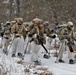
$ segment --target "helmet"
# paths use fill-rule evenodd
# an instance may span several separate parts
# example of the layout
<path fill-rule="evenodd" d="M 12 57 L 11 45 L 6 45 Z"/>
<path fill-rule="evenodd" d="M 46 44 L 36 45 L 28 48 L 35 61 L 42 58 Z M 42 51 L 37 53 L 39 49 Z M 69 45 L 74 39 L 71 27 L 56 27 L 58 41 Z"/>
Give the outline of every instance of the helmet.
<path fill-rule="evenodd" d="M 73 26 L 73 22 L 68 22 L 67 25 L 69 26 Z"/>
<path fill-rule="evenodd" d="M 23 22 L 23 19 L 22 18 L 18 18 L 16 19 L 17 23 Z"/>
<path fill-rule="evenodd" d="M 74 30 L 74 26 L 72 22 L 68 22 L 67 25 L 68 29 L 70 30 Z"/>
<path fill-rule="evenodd" d="M 3 23 L 0 24 L 3 25 Z"/>
<path fill-rule="evenodd" d="M 42 19 L 36 18 L 32 20 L 33 23 L 37 23 Z"/>
<path fill-rule="evenodd" d="M 47 21 L 45 21 L 44 24 L 44 26 L 49 26 L 49 22 Z"/>
<path fill-rule="evenodd" d="M 10 25 L 10 21 L 8 21 L 7 20 L 6 25 Z"/>

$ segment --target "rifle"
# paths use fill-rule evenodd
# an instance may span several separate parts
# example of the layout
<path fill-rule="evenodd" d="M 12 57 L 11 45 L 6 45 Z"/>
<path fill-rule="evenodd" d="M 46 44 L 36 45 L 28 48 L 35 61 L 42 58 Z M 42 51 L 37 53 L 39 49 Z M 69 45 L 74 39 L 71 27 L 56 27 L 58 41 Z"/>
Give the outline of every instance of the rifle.
<path fill-rule="evenodd" d="M 46 54 L 45 53 L 43 57 L 48 59 L 49 57 L 50 59 L 50 54 L 46 48 L 43 44 L 42 40 L 40 39 L 38 35 L 37 34 L 37 38 L 39 42 L 39 43 L 44 49 L 46 52 L 47 54 L 48 52 L 48 55 Z"/>
<path fill-rule="evenodd" d="M 47 54 L 48 53 L 49 55 L 49 53 L 45 46 L 44 46 L 42 41 L 39 37 L 38 35 L 37 38 L 39 42 L 39 44 L 43 47 Z"/>

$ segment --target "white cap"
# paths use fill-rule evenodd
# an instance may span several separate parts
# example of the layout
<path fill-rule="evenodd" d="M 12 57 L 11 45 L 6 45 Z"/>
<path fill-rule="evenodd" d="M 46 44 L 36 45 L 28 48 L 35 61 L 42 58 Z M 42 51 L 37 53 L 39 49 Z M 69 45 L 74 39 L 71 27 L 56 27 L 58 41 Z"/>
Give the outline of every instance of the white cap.
<path fill-rule="evenodd" d="M 68 22 L 67 25 L 69 26 L 73 26 L 73 22 Z"/>

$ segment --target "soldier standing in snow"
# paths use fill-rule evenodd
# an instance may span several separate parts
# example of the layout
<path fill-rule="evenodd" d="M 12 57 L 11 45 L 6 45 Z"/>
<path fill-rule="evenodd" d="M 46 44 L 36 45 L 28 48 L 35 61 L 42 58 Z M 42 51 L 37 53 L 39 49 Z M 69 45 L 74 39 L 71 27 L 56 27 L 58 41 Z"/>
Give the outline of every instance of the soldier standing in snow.
<path fill-rule="evenodd" d="M 69 51 L 68 54 L 69 60 L 69 64 L 74 64 L 73 56 L 73 52 L 72 45 L 74 45 L 74 39 L 76 42 L 76 38 L 74 37 L 74 33 L 73 29 L 74 31 L 74 26 L 72 22 L 68 22 L 67 24 L 67 28 L 66 28 L 62 30 L 60 36 L 58 37 L 63 39 L 63 45 L 61 46 L 61 50 L 59 54 L 59 62 L 65 62 L 62 60 L 63 54 L 63 53 L 65 50 L 64 46 L 63 48 L 64 44 L 66 44 L 69 50 L 67 51 Z M 65 38 L 67 41 L 67 43 L 65 43 Z"/>
<path fill-rule="evenodd" d="M 11 40 L 11 28 L 10 23 L 11 22 L 7 21 L 3 30 L 3 48 L 2 48 L 4 53 L 7 55 L 8 53 L 8 46 Z"/>
<path fill-rule="evenodd" d="M 51 38 L 46 36 L 46 35 L 45 33 L 46 39 L 46 47 L 49 51 L 50 50 L 50 46 Z M 49 23 L 50 22 L 46 21 L 44 23 L 44 29 L 49 32 L 51 33 L 51 30 L 49 28 Z"/>
<path fill-rule="evenodd" d="M 52 38 L 56 36 L 53 36 L 48 31 L 44 31 L 44 26 L 42 20 L 37 18 L 33 19 L 33 23 L 31 27 L 32 29 L 30 30 L 30 34 L 28 35 L 30 37 L 33 39 L 31 40 L 31 48 L 32 48 L 32 57 L 31 57 L 32 61 L 34 61 L 36 64 L 40 64 L 39 59 L 38 59 L 38 53 L 40 48 L 40 44 L 45 44 L 46 43 L 46 39 L 45 39 L 44 33 L 46 33 L 48 37 L 48 36 Z M 34 26 L 32 27 L 32 26 Z M 33 27 L 35 27 L 33 28 Z"/>
<path fill-rule="evenodd" d="M 16 23 L 12 26 L 11 31 L 13 35 L 14 33 L 14 38 L 12 46 L 12 52 L 13 50 L 12 55 L 12 57 L 15 57 L 16 55 L 17 50 L 18 51 L 17 55 L 21 58 L 23 58 L 24 52 L 24 37 L 26 37 L 26 33 L 25 26 L 23 24 L 23 19 L 21 18 L 17 18 L 16 21 Z"/>

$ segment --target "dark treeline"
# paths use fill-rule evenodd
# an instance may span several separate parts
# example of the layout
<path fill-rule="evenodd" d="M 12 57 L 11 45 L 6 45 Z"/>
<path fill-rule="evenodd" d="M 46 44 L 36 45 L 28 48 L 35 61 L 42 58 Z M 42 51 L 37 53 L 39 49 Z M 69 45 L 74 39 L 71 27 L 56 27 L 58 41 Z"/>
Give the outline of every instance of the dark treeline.
<path fill-rule="evenodd" d="M 37 17 L 42 19 L 45 20 L 43 21 L 48 20 L 51 24 L 56 22 L 57 21 L 59 22 L 64 21 L 68 21 L 68 19 L 70 19 L 75 23 L 76 23 L 75 19 L 76 21 L 76 0 L 0 0 L 0 21 L 3 22 L 7 21 L 8 20 L 12 20 L 17 17 L 21 17 L 25 20 L 23 21 L 30 21 L 34 18 Z"/>

